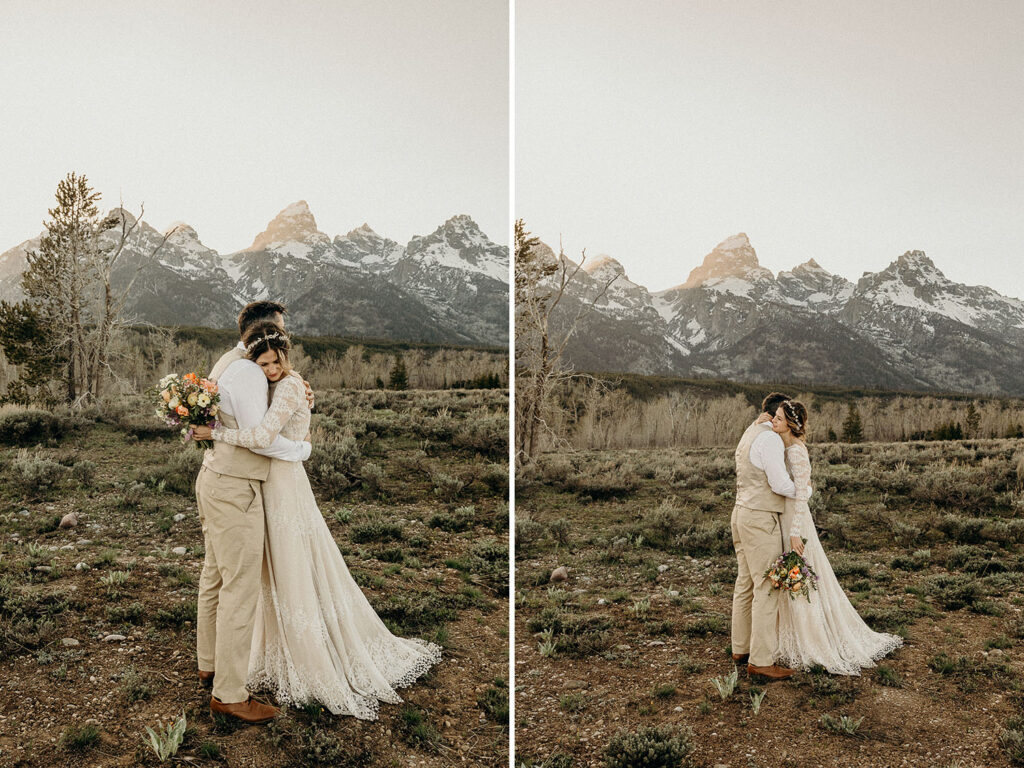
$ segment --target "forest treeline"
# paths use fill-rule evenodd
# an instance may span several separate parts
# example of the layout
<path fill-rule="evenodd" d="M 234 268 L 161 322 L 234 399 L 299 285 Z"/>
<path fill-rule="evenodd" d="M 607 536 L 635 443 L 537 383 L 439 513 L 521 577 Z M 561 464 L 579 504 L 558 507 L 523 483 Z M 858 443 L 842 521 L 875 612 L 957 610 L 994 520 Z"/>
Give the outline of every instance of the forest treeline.
<path fill-rule="evenodd" d="M 809 410 L 808 439 L 813 442 L 892 442 L 926 440 L 1024 437 L 1024 400 L 953 394 L 949 395 L 796 387 L 742 384 L 704 380 L 682 380 L 632 375 L 602 379 L 576 378 L 562 383 L 555 396 L 555 406 L 545 413 L 552 434 L 546 437 L 543 449 L 613 449 L 722 446 L 732 444 L 757 415 L 761 398 L 769 391 L 776 388 L 803 402 Z"/>

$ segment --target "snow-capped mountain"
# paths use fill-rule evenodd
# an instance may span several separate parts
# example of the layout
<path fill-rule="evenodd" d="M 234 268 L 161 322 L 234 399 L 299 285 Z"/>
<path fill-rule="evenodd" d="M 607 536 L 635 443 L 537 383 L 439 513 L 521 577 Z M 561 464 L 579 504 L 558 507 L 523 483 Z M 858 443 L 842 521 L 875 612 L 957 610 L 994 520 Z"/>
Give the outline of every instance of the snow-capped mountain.
<path fill-rule="evenodd" d="M 606 255 L 586 262 L 571 284 L 555 321 L 563 328 L 586 308 L 566 355 L 580 369 L 888 388 L 906 388 L 1024 395 L 1024 370 L 1018 363 L 1024 353 L 1024 301 L 1003 296 L 987 287 L 961 285 L 950 280 L 920 251 L 907 252 L 879 273 L 867 273 L 855 284 L 822 268 L 813 258 L 777 276 L 760 265 L 748 237 L 741 232 L 717 245 L 679 286 L 655 293 L 629 280 L 621 263 Z"/>
<path fill-rule="evenodd" d="M 141 221 L 117 266 L 113 281 L 122 287 L 134 279 L 126 311 L 137 320 L 163 324 L 233 327 L 239 309 L 248 301 L 271 298 L 289 306 L 288 326 L 299 332 L 458 343 L 507 344 L 508 249 L 489 240 L 468 215 L 454 216 L 430 235 L 414 237 L 405 247 L 376 233 L 366 224 L 333 239 L 319 230 L 305 200 L 282 209 L 247 248 L 225 255 L 203 245 L 194 227 L 178 222 L 163 234 Z M 20 275 L 26 265 L 26 254 L 40 244 L 36 238 L 0 254 L 0 299 L 15 300 L 21 297 Z M 127 211 L 114 210 L 111 215 L 131 217 Z"/>

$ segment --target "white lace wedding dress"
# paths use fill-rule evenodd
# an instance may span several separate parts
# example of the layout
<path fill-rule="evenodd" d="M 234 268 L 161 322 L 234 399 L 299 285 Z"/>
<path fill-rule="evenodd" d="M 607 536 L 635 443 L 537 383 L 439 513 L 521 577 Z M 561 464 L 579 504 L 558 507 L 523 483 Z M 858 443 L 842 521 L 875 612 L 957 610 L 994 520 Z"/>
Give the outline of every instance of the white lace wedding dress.
<path fill-rule="evenodd" d="M 319 509 L 302 463 L 272 459 L 269 475 L 263 485 L 266 531 L 260 604 L 256 614 L 247 685 L 252 689 L 272 690 L 280 704 L 302 704 L 315 699 L 335 714 L 349 714 L 361 719 L 376 719 L 380 701 L 399 704 L 402 700 L 394 689 L 409 685 L 440 661 L 441 647 L 421 640 L 395 637 L 384 625 L 352 577 Z M 260 427 L 244 430 L 215 429 L 213 438 L 244 447 L 268 447 L 278 433 L 290 439 L 302 440 L 309 430 L 310 416 L 301 379 L 289 374 L 277 384 L 269 410 Z"/>
<path fill-rule="evenodd" d="M 804 557 L 818 575 L 818 590 L 810 592 L 810 603 L 803 596 L 791 600 L 788 595 L 780 595 L 778 663 L 792 668 L 807 669 L 816 664 L 823 667 L 833 674 L 859 675 L 862 669 L 875 666 L 875 662 L 902 645 L 903 639 L 897 636 L 872 631 L 858 614 L 841 587 L 821 546 L 808 506 L 811 466 L 806 446 L 798 443 L 786 449 L 786 461 L 797 490 L 797 499 L 786 499 L 787 513 L 792 513 L 792 527 L 785 535 L 806 538 Z"/>

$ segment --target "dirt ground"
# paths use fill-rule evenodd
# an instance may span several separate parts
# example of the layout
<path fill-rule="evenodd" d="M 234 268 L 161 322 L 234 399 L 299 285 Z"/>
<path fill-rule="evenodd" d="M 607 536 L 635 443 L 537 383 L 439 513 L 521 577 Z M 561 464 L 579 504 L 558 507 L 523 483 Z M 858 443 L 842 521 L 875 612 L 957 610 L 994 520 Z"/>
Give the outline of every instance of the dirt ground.
<path fill-rule="evenodd" d="M 732 483 L 729 452 L 722 450 L 609 452 L 547 457 L 517 488 L 516 701 L 516 764 L 530 768 L 604 766 L 605 750 L 614 733 L 665 724 L 691 729 L 692 764 L 709 768 L 832 767 L 1000 768 L 1013 764 L 999 739 L 1021 714 L 1022 563 L 1015 542 L 999 534 L 1018 525 L 1012 492 L 984 510 L 951 509 L 940 496 L 925 504 L 916 473 L 939 471 L 941 461 L 959 472 L 962 448 L 933 444 L 924 452 L 889 446 L 862 446 L 837 456 L 818 456 L 814 480 L 821 507 L 814 511 L 826 550 L 855 606 L 875 629 L 904 635 L 905 645 L 858 678 L 831 676 L 821 670 L 802 672 L 789 681 L 749 680 L 742 669 L 735 692 L 723 700 L 710 681 L 733 672 L 728 635 L 735 565 L 727 528 Z M 991 487 L 1013 482 L 1014 447 L 992 440 L 980 456 Z M 888 487 L 891 472 L 910 473 L 901 490 L 872 491 L 871 482 Z M 548 575 L 560 564 L 569 568 L 567 582 L 549 584 Z M 859 723 L 850 734 L 829 726 L 844 715 Z M 960 476 L 947 478 L 945 493 L 956 494 Z M 757 715 L 750 694 L 765 692 Z M 962 583 L 949 583 L 948 574 L 970 583 L 964 592 Z"/>
<path fill-rule="evenodd" d="M 315 705 L 289 710 L 270 726 L 243 726 L 210 717 L 209 695 L 196 680 L 194 609 L 204 544 L 191 490 L 196 460 L 174 440 L 150 431 L 144 423 L 80 425 L 66 436 L 37 446 L 0 448 L 0 531 L 0 766 L 127 766 L 160 764 L 145 740 L 145 728 L 168 724 L 184 711 L 189 725 L 174 761 L 179 764 L 260 767 L 304 765 L 361 766 L 488 766 L 507 762 L 508 650 L 507 555 L 507 504 L 499 480 L 480 481 L 496 464 L 484 454 L 435 440 L 424 452 L 422 439 L 405 431 L 411 416 L 430 422 L 430 404 L 410 392 L 369 413 L 378 422 L 357 435 L 361 453 L 384 469 L 384 482 L 330 493 L 314 482 L 323 513 L 354 576 L 393 631 L 441 643 L 444 660 L 421 680 L 400 691 L 404 704 L 383 704 L 377 722 L 332 716 Z M 455 394 L 440 392 L 428 396 L 452 407 L 441 415 L 448 422 L 479 413 L 459 406 Z M 65 468 L 51 471 L 60 479 L 48 487 L 24 461 L 45 458 Z M 462 487 L 446 487 L 444 497 L 433 492 L 438 471 L 461 480 Z M 74 510 L 80 518 L 76 528 L 56 528 L 59 517 Z M 361 399 L 337 397 L 336 408 L 360 412 Z M 500 417 L 503 398 L 497 392 L 482 402 Z M 321 422 L 323 429 L 343 431 L 338 424 Z"/>

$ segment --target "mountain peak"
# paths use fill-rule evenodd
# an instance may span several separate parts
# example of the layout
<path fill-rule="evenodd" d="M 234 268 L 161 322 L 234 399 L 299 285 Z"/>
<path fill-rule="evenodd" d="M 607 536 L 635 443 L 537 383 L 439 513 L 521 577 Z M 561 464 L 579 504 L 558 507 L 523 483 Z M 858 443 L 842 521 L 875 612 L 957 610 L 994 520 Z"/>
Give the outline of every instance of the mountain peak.
<path fill-rule="evenodd" d="M 693 270 L 682 287 L 687 288 L 697 286 L 709 280 L 726 277 L 747 277 L 752 270 L 759 270 L 771 275 L 768 271 L 760 267 L 756 254 L 745 233 L 739 233 L 718 244 L 713 251 L 706 255 L 701 265 Z"/>
<path fill-rule="evenodd" d="M 628 281 L 628 277 L 622 264 L 612 257 L 604 254 L 600 254 L 592 260 L 585 261 L 582 268 L 584 272 L 595 278 L 604 282 L 616 278 L 623 280 Z"/>
<path fill-rule="evenodd" d="M 186 223 L 181 221 L 176 221 L 171 224 L 164 230 L 163 234 L 167 237 L 169 241 L 199 240 L 198 234 L 194 228 Z"/>
<path fill-rule="evenodd" d="M 716 246 L 714 250 L 722 252 L 728 252 L 740 250 L 748 248 L 752 248 L 748 236 L 741 232 L 723 241 Z"/>
<path fill-rule="evenodd" d="M 248 250 L 252 251 L 269 249 L 291 242 L 295 242 L 308 245 L 330 243 L 329 238 L 317 229 L 316 222 L 305 200 L 299 200 L 280 211 L 269 223 L 266 229 L 256 237 Z"/>

